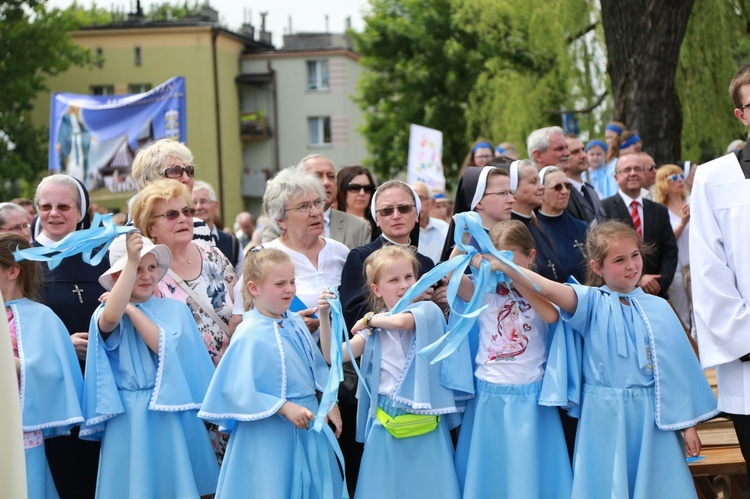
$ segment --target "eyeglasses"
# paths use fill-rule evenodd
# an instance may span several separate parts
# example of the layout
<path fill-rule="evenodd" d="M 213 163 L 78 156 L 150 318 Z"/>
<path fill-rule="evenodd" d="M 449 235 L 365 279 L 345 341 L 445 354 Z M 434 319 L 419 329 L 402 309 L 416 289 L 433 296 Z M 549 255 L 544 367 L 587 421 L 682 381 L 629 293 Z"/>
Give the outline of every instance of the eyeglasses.
<path fill-rule="evenodd" d="M 165 213 L 155 216 L 154 218 L 164 217 L 166 220 L 171 221 L 177 220 L 181 214 L 188 218 L 192 218 L 195 214 L 196 211 L 195 208 L 184 207 L 182 210 L 176 210 L 172 209 L 165 211 Z"/>
<path fill-rule="evenodd" d="M 189 177 L 194 177 L 195 171 L 195 167 L 192 165 L 188 165 L 184 167 L 180 165 L 174 165 L 168 167 L 160 173 L 161 175 L 167 178 L 174 179 L 178 179 L 182 177 L 183 173 L 186 173 Z"/>
<path fill-rule="evenodd" d="M 554 185 L 551 188 L 558 192 L 561 192 L 564 188 L 568 190 L 568 191 L 572 191 L 573 187 L 572 183 L 568 182 L 565 182 Z"/>
<path fill-rule="evenodd" d="M 286 211 L 297 211 L 301 213 L 308 213 L 312 211 L 313 206 L 318 209 L 322 210 L 325 204 L 325 200 L 319 198 L 314 201 L 307 201 L 300 204 L 296 207 L 292 208 L 286 208 Z"/>
<path fill-rule="evenodd" d="M 21 223 L 23 224 L 18 224 L 13 226 L 0 228 L 0 230 L 12 232 L 21 232 L 25 229 L 28 229 L 32 226 L 28 223 Z"/>
<path fill-rule="evenodd" d="M 684 181 L 686 177 L 685 176 L 684 174 L 674 174 L 667 176 L 667 181 L 669 182 Z"/>
<path fill-rule="evenodd" d="M 482 154 L 478 155 L 475 155 L 474 158 L 477 159 L 491 159 L 495 156 L 492 155 L 486 154 Z"/>
<path fill-rule="evenodd" d="M 640 166 L 636 166 L 634 167 L 627 167 L 622 169 L 618 172 L 616 173 L 620 173 L 629 174 L 633 172 L 638 173 L 642 173 L 644 172 L 644 168 Z"/>
<path fill-rule="evenodd" d="M 393 215 L 396 209 L 401 214 L 407 214 L 412 212 L 416 205 L 412 204 L 403 204 L 396 206 L 389 206 L 376 210 L 379 215 L 383 217 L 389 217 Z"/>
<path fill-rule="evenodd" d="M 738 108 L 743 111 L 747 108 L 750 107 L 750 103 L 742 105 Z"/>
<path fill-rule="evenodd" d="M 505 191 L 487 192 L 483 195 L 486 197 L 487 196 L 495 195 L 504 197 L 509 196 L 515 197 L 516 195 L 516 191 L 510 190 L 503 190 Z"/>
<path fill-rule="evenodd" d="M 66 212 L 72 209 L 74 205 L 68 204 L 61 204 L 53 205 L 49 203 L 45 203 L 38 206 L 38 212 L 48 212 L 55 208 L 59 212 Z"/>
<path fill-rule="evenodd" d="M 363 190 L 366 193 L 370 194 L 374 192 L 374 186 L 371 184 L 365 184 L 349 183 L 347 186 L 347 192 L 358 193 Z"/>

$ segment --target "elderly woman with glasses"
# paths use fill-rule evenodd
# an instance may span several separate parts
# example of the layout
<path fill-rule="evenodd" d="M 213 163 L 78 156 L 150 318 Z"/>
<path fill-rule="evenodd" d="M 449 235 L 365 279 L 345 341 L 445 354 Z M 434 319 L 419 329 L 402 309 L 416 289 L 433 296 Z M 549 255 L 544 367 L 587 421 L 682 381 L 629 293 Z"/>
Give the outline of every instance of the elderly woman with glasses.
<path fill-rule="evenodd" d="M 142 191 L 148 184 L 161 179 L 171 179 L 181 183 L 192 193 L 194 185 L 195 167 L 192 152 L 182 143 L 166 139 L 162 139 L 153 143 L 139 152 L 134 159 L 132 168 L 131 175 L 137 186 L 138 191 Z M 200 244 L 214 246 L 210 231 L 205 222 L 193 216 L 192 220 L 193 228 L 193 238 Z"/>
<path fill-rule="evenodd" d="M 163 244 L 172 252 L 172 258 L 168 274 L 157 284 L 157 291 L 161 296 L 179 300 L 187 304 L 191 311 L 213 363 L 217 365 L 228 347 L 231 336 L 229 326 L 232 310 L 231 291 L 236 279 L 232 265 L 218 248 L 196 243 L 193 239 L 193 216 L 195 212 L 191 196 L 185 183 L 165 179 L 154 181 L 145 186 L 132 202 L 132 214 L 135 227 L 156 244 Z M 219 463 L 223 457 L 228 436 L 218 432 L 215 427 L 210 427 L 209 432 Z"/>
<path fill-rule="evenodd" d="M 80 255 L 75 255 L 63 260 L 58 266 L 51 270 L 44 263 L 43 290 L 43 303 L 54 311 L 68 330 L 83 372 L 88 343 L 88 334 L 90 318 L 99 304 L 99 298 L 105 290 L 98 281 L 98 277 L 109 268 L 106 256 L 97 267 L 85 263 Z M 87 227 L 89 198 L 87 191 L 81 182 L 67 175 L 55 174 L 44 178 L 38 185 L 34 199 L 38 214 L 33 246 L 50 246 L 76 231 Z M 51 439 L 45 444 L 48 461 L 56 486 L 61 497 L 93 497 L 95 493 L 99 453 L 99 443 L 80 440 L 75 428 L 72 435 Z"/>
<path fill-rule="evenodd" d="M 669 300 L 672 304 L 678 316 L 687 330 L 693 331 L 691 286 L 689 258 L 689 233 L 690 211 L 689 199 L 683 170 L 679 166 L 672 164 L 665 164 L 657 170 L 654 188 L 654 200 L 668 207 L 670 222 L 677 242 L 678 254 L 678 262 L 674 278 L 669 289 Z"/>
<path fill-rule="evenodd" d="M 324 223 L 323 214 L 325 202 L 325 194 L 321 182 L 315 175 L 306 172 L 303 168 L 297 166 L 284 169 L 267 183 L 263 199 L 263 209 L 269 221 L 281 236 L 262 246 L 266 248 L 275 248 L 287 253 L 295 266 L 296 296 L 290 309 L 299 312 L 312 334 L 318 334 L 319 322 L 314 312 L 318 296 L 323 289 L 340 284 L 342 272 L 349 250 L 346 246 L 332 239 L 324 237 Z"/>
<path fill-rule="evenodd" d="M 558 282 L 566 282 L 568 277 L 565 273 L 562 263 L 553 243 L 546 230 L 539 224 L 534 211 L 542 206 L 544 191 L 544 187 L 539 176 L 539 172 L 534 162 L 530 160 L 522 160 L 518 163 L 514 162 L 509 168 L 511 188 L 516 191 L 516 199 L 510 219 L 522 221 L 531 232 L 537 252 L 535 263 L 538 273 L 551 280 Z"/>
<path fill-rule="evenodd" d="M 566 276 L 573 276 L 580 284 L 585 282 L 587 266 L 585 254 L 586 234 L 588 225 L 583 221 L 574 217 L 566 211 L 573 186 L 562 169 L 557 167 L 545 167 L 539 172 L 540 180 L 544 189 L 542 205 L 536 212 L 537 220 L 552 240 L 562 265 L 562 273 Z"/>
<path fill-rule="evenodd" d="M 12 232 L 22 235 L 28 241 L 30 241 L 30 224 L 28 221 L 28 211 L 21 206 L 11 202 L 6 203 L 0 203 L 0 232 Z"/>

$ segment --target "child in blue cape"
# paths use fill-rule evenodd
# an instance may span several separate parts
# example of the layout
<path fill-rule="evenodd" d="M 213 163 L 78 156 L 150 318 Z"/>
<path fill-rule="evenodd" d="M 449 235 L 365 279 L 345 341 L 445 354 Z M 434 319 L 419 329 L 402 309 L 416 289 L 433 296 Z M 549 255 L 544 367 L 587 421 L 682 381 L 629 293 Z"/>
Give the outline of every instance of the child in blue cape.
<path fill-rule="evenodd" d="M 549 301 L 534 293 L 523 294 L 501 282 L 496 290 L 485 295 L 482 304 L 487 306 L 478 319 L 478 344 L 474 368 L 476 396 L 467 403 L 456 450 L 456 468 L 464 497 L 473 497 L 569 499 L 572 477 L 566 443 L 557 408 L 538 405 L 547 358 L 549 324 L 557 322 L 559 315 L 557 310 Z M 497 249 L 512 251 L 514 264 L 530 269 L 536 255 L 532 235 L 523 223 L 513 220 L 498 223 L 490 231 L 489 236 Z M 474 293 L 474 282 L 464 274 L 457 294 L 468 303 Z M 482 257 L 477 255 L 472 263 L 478 267 Z"/>
<path fill-rule="evenodd" d="M 454 368 L 470 374 L 470 358 L 466 354 L 464 364 L 454 363 L 451 368 L 442 362 L 431 365 L 416 354 L 420 350 L 445 334 L 446 324 L 441 309 L 431 301 L 422 301 L 409 305 L 404 312 L 392 314 L 388 313 L 416 280 L 418 263 L 413 251 L 401 246 L 388 245 L 371 254 L 364 263 L 370 304 L 377 313 L 370 312 L 353 327 L 352 352 L 355 357 L 361 356 L 362 375 L 358 389 L 357 441 L 364 442 L 364 450 L 354 498 L 419 497 L 461 498 L 461 494 L 453 462 L 454 453 L 449 430 L 458 425 L 463 407 L 456 398 L 466 394 L 454 391 Z M 324 290 L 318 301 L 321 320 L 321 346 L 324 356 L 329 356 L 331 337 L 328 299 L 334 295 Z M 350 360 L 348 352 L 344 351 L 343 362 Z"/>
<path fill-rule="evenodd" d="M 29 242 L 20 235 L 8 232 L 0 234 L 0 291 L 4 301 L 19 383 L 28 497 L 34 499 L 51 499 L 59 497 L 53 480 L 45 453 L 45 439 L 68 434 L 75 425 L 83 422 L 80 405 L 82 379 L 75 351 L 66 328 L 58 317 L 47 306 L 32 300 L 37 298 L 41 286 L 40 277 L 41 268 L 39 263 L 30 260 L 14 261 L 13 250 L 30 248 Z"/>
<path fill-rule="evenodd" d="M 548 364 L 545 378 L 558 377 L 554 385 L 560 388 L 559 399 L 568 401 L 580 414 L 573 464 L 572 497 L 588 497 L 669 499 L 695 497 L 696 493 L 685 455 L 698 456 L 701 444 L 694 425 L 716 415 L 716 400 L 678 319 L 668 303 L 661 298 L 647 294 L 638 286 L 643 268 L 642 241 L 633 229 L 619 222 L 609 221 L 590 229 L 587 241 L 587 255 L 590 267 L 589 280 L 595 286 L 565 285 L 548 280 L 530 271 L 522 270 L 526 277 L 489 255 L 493 269 L 504 271 L 526 295 L 538 293 L 560 307 L 562 317 L 572 331 L 566 335 L 569 344 L 582 339 L 582 360 L 568 363 L 567 369 L 557 371 Z M 526 276 L 541 288 L 539 292 L 529 285 Z M 554 349 L 549 355 L 549 359 L 562 357 Z M 559 341 L 556 348 L 565 348 L 566 341 Z"/>
<path fill-rule="evenodd" d="M 83 408 L 86 422 L 80 433 L 81 438 L 102 440 L 96 496 L 103 498 L 160 498 L 169 497 L 194 498 L 215 493 L 218 476 L 218 467 L 205 424 L 196 417 L 214 369 L 189 309 L 179 301 L 154 297 L 153 293 L 158 281 L 165 275 L 171 262 L 171 253 L 166 246 L 153 244 L 136 231 L 116 238 L 109 249 L 110 268 L 98 280 L 109 292 L 102 296 L 103 303 L 95 312 L 91 320 L 84 386 Z"/>
<path fill-rule="evenodd" d="M 218 425 L 230 435 L 219 478 L 217 498 L 257 497 L 262 498 L 325 499 L 342 496 L 343 483 L 336 458 L 338 444 L 327 426 L 320 432 L 309 429 L 318 409 L 317 391 L 322 391 L 328 372 L 328 368 L 301 317 L 288 310 L 296 293 L 294 266 L 286 253 L 276 249 L 259 249 L 248 252 L 244 260 L 245 303 L 252 308 L 243 314 L 243 321 L 238 327 L 211 383 L 199 416 Z M 342 421 L 335 405 L 327 416 L 336 428 L 336 436 L 340 435 Z"/>

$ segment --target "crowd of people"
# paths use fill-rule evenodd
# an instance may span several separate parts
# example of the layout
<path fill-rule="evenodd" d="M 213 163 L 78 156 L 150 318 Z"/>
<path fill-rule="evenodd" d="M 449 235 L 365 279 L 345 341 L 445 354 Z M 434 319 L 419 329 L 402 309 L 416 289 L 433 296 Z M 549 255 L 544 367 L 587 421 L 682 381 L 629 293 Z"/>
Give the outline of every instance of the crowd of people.
<path fill-rule="evenodd" d="M 635 497 L 694 497 L 695 492 L 685 458 L 701 453 L 695 425 L 723 411 L 733 419 L 744 456 L 750 462 L 750 426 L 743 380 L 749 375 L 748 281 L 740 247 L 746 240 L 750 146 L 733 142 L 728 155 L 698 168 L 690 162 L 657 165 L 634 130 L 611 121 L 602 139 L 583 140 L 557 126 L 531 132 L 524 160 L 515 145 L 478 140 L 467 153 L 454 196 L 433 192 L 426 183 L 377 178 L 364 166 L 337 167 L 325 156 L 313 153 L 267 180 L 262 214 L 238 213 L 233 228 L 224 229 L 214 188 L 200 179 L 191 151 L 183 144 L 162 139 L 139 151 L 131 172 L 139 190 L 115 224 L 132 227 L 112 241 L 107 257 L 94 266 L 82 255 L 67 257 L 58 266 L 14 258 L 14 250 L 40 247 L 64 248 L 70 234 L 89 229 L 94 211 L 84 184 L 61 173 L 41 180 L 33 200 L 17 199 L 0 204 L 0 281 L 18 372 L 29 497 L 343 497 Z M 730 88 L 737 118 L 750 127 L 750 66 L 744 66 Z M 718 405 L 699 364 L 722 370 Z M 343 371 L 340 386 L 326 386 L 330 365 Z M 444 340 L 450 345 L 439 357 L 431 354 Z M 338 327 L 352 334 L 341 346 Z"/>

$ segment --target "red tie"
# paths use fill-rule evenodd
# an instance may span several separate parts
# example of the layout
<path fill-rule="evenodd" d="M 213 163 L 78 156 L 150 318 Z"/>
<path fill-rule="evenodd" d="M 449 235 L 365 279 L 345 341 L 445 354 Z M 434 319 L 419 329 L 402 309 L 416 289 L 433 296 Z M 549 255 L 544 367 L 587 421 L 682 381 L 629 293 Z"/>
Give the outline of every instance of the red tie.
<path fill-rule="evenodd" d="M 631 211 L 630 216 L 631 216 L 634 228 L 638 235 L 642 238 L 643 236 L 641 220 L 638 210 L 639 203 L 635 200 L 630 203 Z"/>

